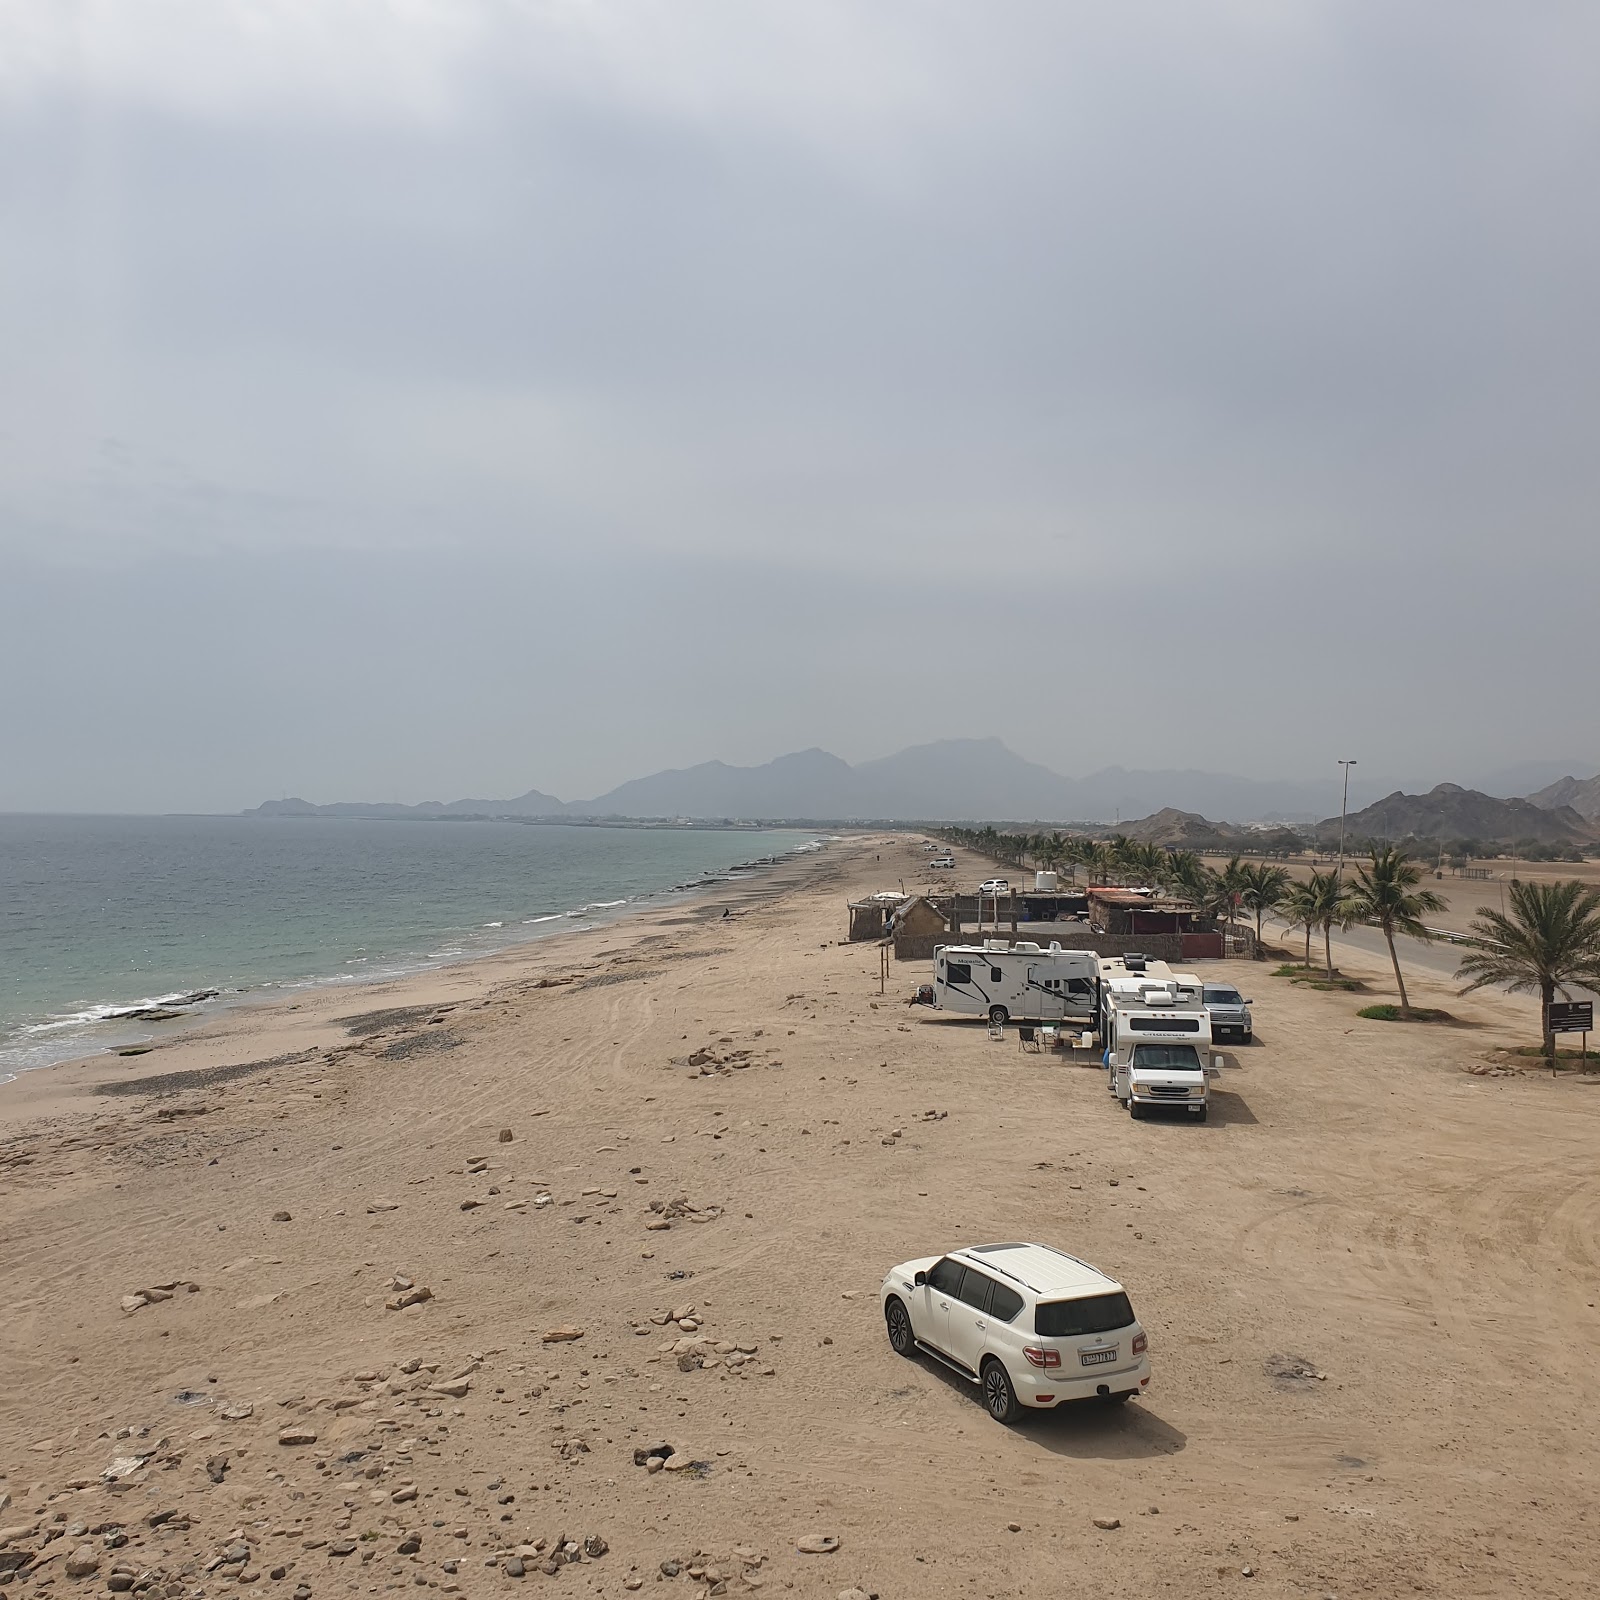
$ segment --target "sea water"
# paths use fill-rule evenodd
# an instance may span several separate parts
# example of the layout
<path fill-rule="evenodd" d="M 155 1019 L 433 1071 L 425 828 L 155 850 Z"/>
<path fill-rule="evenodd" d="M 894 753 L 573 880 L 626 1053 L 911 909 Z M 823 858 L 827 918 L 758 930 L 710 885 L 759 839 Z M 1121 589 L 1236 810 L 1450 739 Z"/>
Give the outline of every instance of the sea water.
<path fill-rule="evenodd" d="M 816 835 L 794 831 L 600 827 L 506 822 L 368 821 L 324 818 L 0 816 L 0 1082 L 19 1071 L 150 1038 L 154 1025 L 119 1018 L 116 1013 L 215 988 L 218 1002 L 318 984 L 375 981 L 486 954 L 518 942 L 614 918 L 639 902 L 759 873 L 758 860 L 819 847 Z"/>

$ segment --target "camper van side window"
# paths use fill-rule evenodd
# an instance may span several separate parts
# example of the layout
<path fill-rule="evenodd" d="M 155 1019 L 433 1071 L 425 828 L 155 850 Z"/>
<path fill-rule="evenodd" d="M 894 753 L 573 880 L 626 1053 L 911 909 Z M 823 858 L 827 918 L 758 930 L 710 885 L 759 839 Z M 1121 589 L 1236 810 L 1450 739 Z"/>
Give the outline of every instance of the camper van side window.
<path fill-rule="evenodd" d="M 1003 982 L 1003 971 L 1000 967 L 991 966 L 990 971 L 990 982 L 996 984 Z"/>
<path fill-rule="evenodd" d="M 947 981 L 951 984 L 962 985 L 971 983 L 971 968 L 969 963 L 952 962 L 947 965 Z"/>
<path fill-rule="evenodd" d="M 1067 990 L 1074 995 L 1089 995 L 1092 991 L 1092 986 L 1089 980 L 1081 978 L 1067 979 Z"/>

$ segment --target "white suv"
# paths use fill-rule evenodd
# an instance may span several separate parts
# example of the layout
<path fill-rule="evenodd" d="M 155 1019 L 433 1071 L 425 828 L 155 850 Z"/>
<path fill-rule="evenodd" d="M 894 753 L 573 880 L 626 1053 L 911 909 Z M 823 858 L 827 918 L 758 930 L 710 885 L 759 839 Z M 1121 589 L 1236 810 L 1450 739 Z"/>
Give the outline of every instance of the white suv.
<path fill-rule="evenodd" d="M 985 896 L 998 895 L 1008 893 L 1010 888 L 1008 880 L 1001 878 L 993 878 L 982 883 L 979 887 L 978 894 Z"/>
<path fill-rule="evenodd" d="M 1149 1384 L 1147 1338 L 1121 1285 L 1081 1260 L 1043 1244 L 1003 1243 L 965 1247 L 945 1256 L 916 1259 L 891 1269 L 882 1283 L 881 1298 L 890 1343 L 899 1355 L 927 1352 L 981 1387 L 986 1407 L 998 1422 L 1009 1423 L 1026 1407 L 1045 1408 L 1076 1398 L 1126 1401 Z"/>

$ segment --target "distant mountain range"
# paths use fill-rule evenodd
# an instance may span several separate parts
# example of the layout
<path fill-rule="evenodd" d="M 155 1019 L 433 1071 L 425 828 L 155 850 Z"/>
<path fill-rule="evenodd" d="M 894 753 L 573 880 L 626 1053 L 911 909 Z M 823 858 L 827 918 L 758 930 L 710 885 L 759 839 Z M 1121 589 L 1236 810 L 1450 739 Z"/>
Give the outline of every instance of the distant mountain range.
<path fill-rule="evenodd" d="M 1600 776 L 1583 779 L 1566 776 L 1527 797 L 1535 805 L 1546 808 L 1568 807 L 1590 821 L 1600 820 Z"/>
<path fill-rule="evenodd" d="M 1130 770 L 1114 766 L 1075 780 L 1015 754 L 998 739 L 953 739 L 910 747 L 891 756 L 852 765 L 819 748 L 792 753 L 758 766 L 740 767 L 714 761 L 634 779 L 592 799 L 566 802 L 536 789 L 510 800 L 467 799 L 412 805 L 353 802 L 319 805 L 300 799 L 269 801 L 246 814 L 262 816 L 323 816 L 420 819 L 477 816 L 530 818 L 731 819 L 781 821 L 1006 821 L 1022 823 L 1111 823 L 1168 809 L 1238 822 L 1313 822 L 1339 803 L 1338 782 L 1274 782 L 1192 770 Z M 1352 802 L 1376 792 L 1352 783 Z"/>
<path fill-rule="evenodd" d="M 1423 795 L 1410 795 L 1397 791 L 1344 819 L 1346 837 L 1357 840 L 1369 837 L 1399 839 L 1409 836 L 1444 840 L 1477 839 L 1502 842 L 1532 840 L 1542 844 L 1581 845 L 1594 842 L 1600 832 L 1571 806 L 1537 804 L 1534 799 L 1502 799 L 1446 782 Z M 1339 835 L 1340 819 L 1335 815 L 1318 824 L 1317 835 L 1322 842 L 1332 842 Z"/>
<path fill-rule="evenodd" d="M 1246 820 L 1259 818 L 1313 820 L 1338 793 L 1334 784 L 1260 781 L 1197 771 L 1134 771 L 1113 767 L 1076 781 L 1016 755 L 998 739 L 938 741 L 853 766 L 819 748 L 788 754 L 760 766 L 738 767 L 715 761 L 635 779 L 592 799 L 565 802 L 535 789 L 513 800 L 468 799 L 412 805 L 354 802 L 319 805 L 298 798 L 267 802 L 246 814 L 264 816 L 324 816 L 427 819 L 457 816 L 805 820 L 1008 821 L 1027 822 L 1112 821 L 1170 806 Z"/>

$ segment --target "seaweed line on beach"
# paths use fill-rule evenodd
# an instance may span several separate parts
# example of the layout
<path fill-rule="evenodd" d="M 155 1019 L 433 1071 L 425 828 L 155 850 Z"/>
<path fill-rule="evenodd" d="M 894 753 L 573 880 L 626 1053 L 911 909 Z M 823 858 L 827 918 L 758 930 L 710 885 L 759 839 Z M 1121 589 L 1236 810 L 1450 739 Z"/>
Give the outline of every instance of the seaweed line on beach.
<path fill-rule="evenodd" d="M 335 1018 L 333 1023 L 343 1026 L 350 1036 L 362 1037 L 405 1026 L 453 1010 L 454 1003 L 437 1004 L 383 1009 Z"/>
<path fill-rule="evenodd" d="M 379 1058 L 387 1060 L 405 1060 L 414 1056 L 442 1052 L 454 1049 L 467 1042 L 462 1035 L 444 1030 L 409 1035 L 395 1040 L 378 1052 Z"/>
<path fill-rule="evenodd" d="M 283 1054 L 272 1058 L 241 1064 L 182 1070 L 131 1080 L 112 1081 L 96 1085 L 93 1093 L 104 1096 L 120 1096 L 140 1094 L 166 1094 L 211 1087 L 275 1067 L 302 1064 L 317 1058 L 320 1052 L 313 1047 L 302 1051 Z"/>

